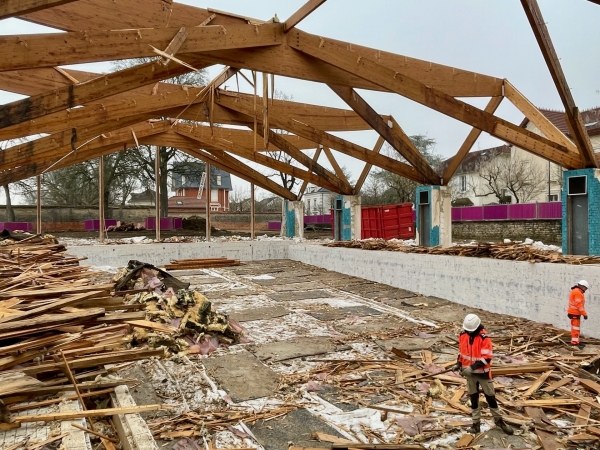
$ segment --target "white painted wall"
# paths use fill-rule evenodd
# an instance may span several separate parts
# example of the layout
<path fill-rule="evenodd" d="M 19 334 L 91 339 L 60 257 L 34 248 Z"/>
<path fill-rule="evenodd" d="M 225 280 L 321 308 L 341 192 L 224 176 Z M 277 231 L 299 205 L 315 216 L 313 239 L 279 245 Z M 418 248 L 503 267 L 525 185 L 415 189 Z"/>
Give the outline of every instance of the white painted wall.
<path fill-rule="evenodd" d="M 427 295 L 437 296 L 461 304 L 550 324 L 566 329 L 570 327 L 566 312 L 570 288 L 580 279 L 587 279 L 592 286 L 586 297 L 586 306 L 590 319 L 582 322 L 582 334 L 600 338 L 600 267 L 588 265 L 583 266 L 560 264 L 519 262 L 480 258 L 414 254 L 341 248 L 333 248 L 311 245 L 298 244 L 289 246 L 289 258 L 308 264 Z"/>

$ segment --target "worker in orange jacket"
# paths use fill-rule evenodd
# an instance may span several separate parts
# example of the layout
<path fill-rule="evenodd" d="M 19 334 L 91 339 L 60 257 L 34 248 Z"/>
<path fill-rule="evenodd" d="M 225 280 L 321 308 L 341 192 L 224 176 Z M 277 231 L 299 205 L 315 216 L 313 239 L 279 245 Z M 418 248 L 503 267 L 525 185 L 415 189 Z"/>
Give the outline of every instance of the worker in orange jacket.
<path fill-rule="evenodd" d="M 479 317 L 474 314 L 469 314 L 464 318 L 463 329 L 459 336 L 459 353 L 456 365 L 453 368 L 454 372 L 460 370 L 461 375 L 465 377 L 467 384 L 467 388 L 471 403 L 473 424 L 467 431 L 474 433 L 481 433 L 481 408 L 479 404 L 479 386 L 481 386 L 495 422 L 506 434 L 513 435 L 513 428 L 504 421 L 499 411 L 492 379 L 491 364 L 493 353 L 491 338 L 487 335 Z"/>
<path fill-rule="evenodd" d="M 585 280 L 580 280 L 577 285 L 571 288 L 567 313 L 568 316 L 571 321 L 571 344 L 578 346 L 580 345 L 580 320 L 582 315 L 586 321 L 588 317 L 585 307 L 585 293 L 590 287 L 589 283 Z"/>

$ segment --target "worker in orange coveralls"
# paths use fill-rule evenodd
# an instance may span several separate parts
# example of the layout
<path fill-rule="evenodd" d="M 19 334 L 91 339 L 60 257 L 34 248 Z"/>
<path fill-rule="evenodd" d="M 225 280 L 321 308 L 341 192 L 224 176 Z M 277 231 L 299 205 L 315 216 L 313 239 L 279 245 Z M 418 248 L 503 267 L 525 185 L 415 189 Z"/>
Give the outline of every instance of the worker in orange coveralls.
<path fill-rule="evenodd" d="M 463 329 L 459 336 L 459 353 L 456 365 L 452 369 L 460 372 L 467 382 L 467 388 L 471 403 L 473 424 L 468 430 L 471 433 L 481 433 L 481 408 L 479 404 L 479 386 L 481 386 L 493 417 L 495 424 L 507 434 L 513 435 L 513 428 L 504 421 L 499 411 L 492 380 L 491 363 L 493 355 L 491 338 L 487 335 L 479 317 L 474 314 L 469 314 L 464 318 Z"/>
<path fill-rule="evenodd" d="M 589 283 L 585 280 L 580 280 L 577 285 L 571 288 L 569 299 L 569 303 L 567 312 L 568 316 L 571 321 L 571 344 L 575 346 L 580 346 L 580 320 L 582 315 L 586 321 L 588 317 L 585 307 L 585 293 L 590 287 Z"/>

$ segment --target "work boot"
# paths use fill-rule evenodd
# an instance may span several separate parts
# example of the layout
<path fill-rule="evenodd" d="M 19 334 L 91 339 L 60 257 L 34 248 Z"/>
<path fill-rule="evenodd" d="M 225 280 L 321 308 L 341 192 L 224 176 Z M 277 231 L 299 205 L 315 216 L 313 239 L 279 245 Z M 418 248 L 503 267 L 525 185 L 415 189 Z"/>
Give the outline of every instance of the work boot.
<path fill-rule="evenodd" d="M 501 418 L 497 419 L 495 419 L 495 422 L 496 426 L 500 427 L 505 434 L 509 435 L 513 435 L 514 431 L 512 427 L 508 424 Z"/>
<path fill-rule="evenodd" d="M 481 431 L 481 423 L 479 422 L 473 422 L 473 423 L 467 430 L 468 433 L 475 434 L 479 434 Z"/>

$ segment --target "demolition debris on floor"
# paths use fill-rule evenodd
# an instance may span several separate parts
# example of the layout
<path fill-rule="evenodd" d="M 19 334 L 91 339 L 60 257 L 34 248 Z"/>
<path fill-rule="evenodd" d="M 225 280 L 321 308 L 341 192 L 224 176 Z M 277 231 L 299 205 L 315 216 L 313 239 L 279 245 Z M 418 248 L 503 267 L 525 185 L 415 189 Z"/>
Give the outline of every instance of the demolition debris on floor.
<path fill-rule="evenodd" d="M 600 439 L 598 356 L 600 341 L 587 338 L 581 350 L 568 345 L 566 332 L 547 325 L 472 309 L 443 300 L 286 260 L 255 261 L 227 267 L 218 263 L 210 268 L 183 267 L 171 271 L 135 260 L 111 274 L 89 271 L 51 237 L 32 237 L 0 245 L 0 368 L 2 411 L 0 448 L 40 448 L 46 443 L 68 449 L 90 448 L 100 443 L 106 448 L 138 448 L 135 439 L 155 441 L 160 448 L 229 448 L 287 449 L 290 442 L 294 447 L 373 448 L 403 449 L 468 447 L 491 448 L 558 448 L 590 445 Z M 495 427 L 485 408 L 481 434 L 466 434 L 471 412 L 464 378 L 449 370 L 457 360 L 457 334 L 467 312 L 477 312 L 494 341 L 494 383 L 503 419 L 515 427 L 515 435 L 507 436 Z M 205 260 L 200 267 L 216 262 Z"/>

